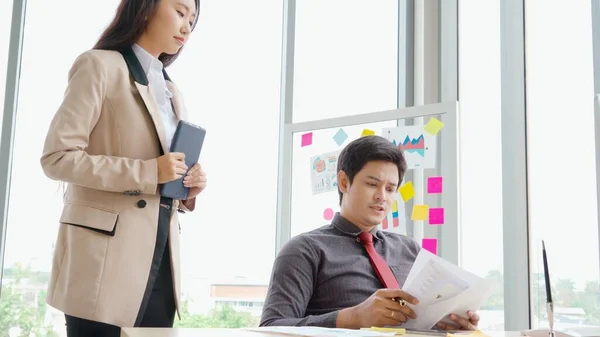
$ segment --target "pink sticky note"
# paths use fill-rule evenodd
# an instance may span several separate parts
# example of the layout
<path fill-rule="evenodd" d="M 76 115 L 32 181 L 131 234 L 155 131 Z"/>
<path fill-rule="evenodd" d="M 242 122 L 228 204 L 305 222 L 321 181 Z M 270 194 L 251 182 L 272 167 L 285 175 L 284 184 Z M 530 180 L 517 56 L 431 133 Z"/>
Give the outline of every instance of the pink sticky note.
<path fill-rule="evenodd" d="M 433 238 L 423 238 L 422 241 L 422 248 L 425 249 L 434 254 L 437 255 L 437 239 Z"/>
<path fill-rule="evenodd" d="M 437 194 L 442 193 L 443 179 L 443 177 L 429 177 L 428 180 L 427 185 L 427 189 L 428 193 L 433 194 Z"/>
<path fill-rule="evenodd" d="M 332 219 L 334 215 L 334 211 L 330 208 L 328 208 L 324 210 L 323 217 L 326 219 L 324 220 L 328 220 L 328 221 Z"/>
<path fill-rule="evenodd" d="M 432 225 L 439 225 L 444 224 L 444 208 L 429 208 L 429 224 Z"/>
<path fill-rule="evenodd" d="M 301 147 L 304 147 L 312 144 L 313 133 L 311 132 L 310 132 L 302 135 L 301 142 Z"/>

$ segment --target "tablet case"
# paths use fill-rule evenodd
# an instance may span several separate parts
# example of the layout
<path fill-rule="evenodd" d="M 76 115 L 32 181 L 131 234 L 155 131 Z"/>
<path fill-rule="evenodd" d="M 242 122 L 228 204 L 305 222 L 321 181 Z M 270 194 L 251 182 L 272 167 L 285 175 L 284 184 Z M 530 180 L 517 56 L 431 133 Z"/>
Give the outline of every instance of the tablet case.
<path fill-rule="evenodd" d="M 189 171 L 198 161 L 199 157 L 206 133 L 205 129 L 185 121 L 179 120 L 178 124 L 172 140 L 170 151 L 173 152 L 180 152 L 185 154 L 185 163 Z M 179 200 L 186 200 L 189 190 L 190 189 L 183 185 L 183 181 L 184 177 L 178 179 L 161 185 L 160 192 L 161 196 L 167 197 Z"/>

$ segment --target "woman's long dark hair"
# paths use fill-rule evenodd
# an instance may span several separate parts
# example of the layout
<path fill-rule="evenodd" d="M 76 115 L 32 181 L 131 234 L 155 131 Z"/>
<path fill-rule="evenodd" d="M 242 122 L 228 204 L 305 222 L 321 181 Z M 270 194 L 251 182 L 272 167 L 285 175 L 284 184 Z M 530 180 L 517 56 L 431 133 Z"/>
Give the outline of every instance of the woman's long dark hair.
<path fill-rule="evenodd" d="M 149 20 L 154 16 L 160 0 L 122 0 L 116 11 L 116 15 L 107 28 L 106 28 L 93 48 L 95 49 L 114 50 L 120 50 L 129 47 L 135 43 L 146 29 Z M 164 53 L 159 56 L 159 60 L 167 67 L 177 58 L 183 47 L 175 54 L 168 54 Z M 197 13 L 192 26 L 192 30 L 196 25 L 199 15 L 199 10 L 200 0 L 195 0 L 196 10 Z"/>

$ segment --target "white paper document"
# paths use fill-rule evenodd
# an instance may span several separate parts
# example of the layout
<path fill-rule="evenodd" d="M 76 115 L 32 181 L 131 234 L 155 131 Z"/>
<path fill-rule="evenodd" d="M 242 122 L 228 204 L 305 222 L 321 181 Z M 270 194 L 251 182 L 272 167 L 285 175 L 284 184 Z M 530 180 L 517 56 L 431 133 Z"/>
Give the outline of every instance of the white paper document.
<path fill-rule="evenodd" d="M 311 337 L 379 337 L 394 336 L 395 332 L 382 332 L 363 330 L 344 329 L 336 328 L 327 328 L 306 326 L 296 327 L 277 326 L 274 327 L 247 328 L 243 330 L 265 333 L 283 334 L 296 336 Z"/>
<path fill-rule="evenodd" d="M 412 319 L 401 326 L 407 329 L 432 329 L 438 321 L 452 322 L 447 316 L 452 313 L 465 317 L 468 310 L 476 311 L 484 304 L 495 289 L 495 285 L 492 281 L 481 278 L 433 254 L 422 248 L 402 288 L 406 292 L 420 300 L 418 305 L 407 304 L 414 310 L 417 318 Z"/>

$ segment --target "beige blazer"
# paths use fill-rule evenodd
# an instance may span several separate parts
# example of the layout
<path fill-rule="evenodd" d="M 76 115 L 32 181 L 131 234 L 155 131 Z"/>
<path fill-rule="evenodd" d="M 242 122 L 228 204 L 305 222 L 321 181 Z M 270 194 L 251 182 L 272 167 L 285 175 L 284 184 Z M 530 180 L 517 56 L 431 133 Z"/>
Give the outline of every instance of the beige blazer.
<path fill-rule="evenodd" d="M 156 240 L 160 198 L 157 187 L 157 159 L 160 155 L 160 146 L 166 152 L 164 127 L 144 71 L 132 51 L 123 54 L 117 51 L 91 50 L 79 55 L 69 73 L 69 80 L 64 99 L 49 127 L 41 159 L 42 169 L 49 178 L 68 183 L 54 252 L 52 269 L 46 302 L 66 314 L 123 327 L 133 327 L 147 283 Z M 181 202 L 175 201 L 171 214 L 170 235 L 171 264 L 177 311 L 179 316 L 181 281 L 179 246 L 179 226 L 177 209 L 187 211 Z M 165 73 L 169 90 L 173 93 L 172 102 L 178 119 L 186 119 L 186 114 L 180 93 Z"/>

